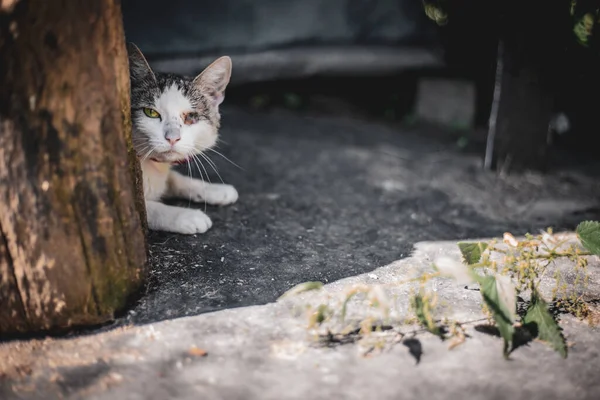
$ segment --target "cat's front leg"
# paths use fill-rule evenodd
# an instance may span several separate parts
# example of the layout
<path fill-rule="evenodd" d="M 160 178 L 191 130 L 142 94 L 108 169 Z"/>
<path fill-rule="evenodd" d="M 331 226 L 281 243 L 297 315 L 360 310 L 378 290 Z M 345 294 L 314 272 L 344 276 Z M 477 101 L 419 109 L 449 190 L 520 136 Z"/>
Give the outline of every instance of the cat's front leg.
<path fill-rule="evenodd" d="M 146 208 L 148 225 L 149 229 L 176 233 L 187 234 L 203 233 L 212 227 L 212 220 L 203 212 L 199 210 L 172 206 L 155 201 L 146 201 Z"/>
<path fill-rule="evenodd" d="M 203 201 L 212 205 L 228 205 L 236 202 L 238 198 L 238 192 L 232 185 L 224 184 L 218 184 L 208 183 L 201 180 L 187 177 L 175 171 L 171 170 L 168 177 L 168 182 L 167 196 L 188 199 L 197 202 Z"/>

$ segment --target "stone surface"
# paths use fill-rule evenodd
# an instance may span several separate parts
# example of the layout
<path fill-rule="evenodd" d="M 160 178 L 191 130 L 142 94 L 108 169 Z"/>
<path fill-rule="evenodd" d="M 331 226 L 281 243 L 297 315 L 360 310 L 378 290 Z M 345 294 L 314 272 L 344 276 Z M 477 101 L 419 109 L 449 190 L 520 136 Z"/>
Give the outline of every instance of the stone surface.
<path fill-rule="evenodd" d="M 502 235 L 506 230 L 518 235 L 553 225 L 557 230 L 572 229 L 581 219 L 598 218 L 598 182 L 593 163 L 580 172 L 567 168 L 544 176 L 532 173 L 499 178 L 481 171 L 481 157 L 457 152 L 453 144 L 439 140 L 420 129 L 401 129 L 358 120 L 310 117 L 280 113 L 258 115 L 225 107 L 223 124 L 224 154 L 243 167 L 243 171 L 220 161 L 221 176 L 238 187 L 241 201 L 230 208 L 206 208 L 215 223 L 208 234 L 188 237 L 155 232 L 151 234 L 152 280 L 147 292 L 129 314 L 112 326 L 70 338 L 15 341 L 0 343 L 0 399 L 17 399 L 328 399 L 332 398 L 431 399 L 463 398 L 484 399 L 593 399 L 600 390 L 597 373 L 600 366 L 598 329 L 567 315 L 559 316 L 570 346 L 566 361 L 542 343 L 534 342 L 516 349 L 509 361 L 502 359 L 502 341 L 475 328 L 483 324 L 479 291 L 440 279 L 431 282 L 447 315 L 464 323 L 470 338 L 451 351 L 446 343 L 414 326 L 397 324 L 397 331 L 384 331 L 378 338 L 390 343 L 383 353 L 367 353 L 369 342 L 329 347 L 317 346 L 314 335 L 308 328 L 307 305 L 337 307 L 354 285 L 387 284 L 408 279 L 431 269 L 431 262 L 442 254 L 458 258 L 457 240 Z M 393 302 L 392 316 L 400 322 L 408 315 L 409 286 L 395 286 L 386 291 Z M 311 292 L 275 302 L 280 295 L 296 284 L 313 279 L 327 283 L 322 292 Z M 378 312 L 357 299 L 349 304 L 348 323 L 353 324 Z M 600 299 L 599 260 L 590 258 L 589 299 Z M 551 281 L 544 280 L 544 292 L 551 290 Z M 571 267 L 561 263 L 558 267 L 568 274 Z M 411 355 L 421 348 L 420 362 Z"/>
<path fill-rule="evenodd" d="M 514 351 L 508 361 L 502 357 L 500 339 L 474 329 L 483 323 L 479 293 L 446 280 L 438 280 L 436 290 L 450 307 L 445 315 L 463 322 L 470 337 L 462 344 L 449 351 L 447 343 L 414 327 L 399 325 L 396 344 L 379 353 L 365 354 L 365 347 L 355 344 L 329 347 L 317 346 L 307 327 L 307 318 L 298 310 L 310 303 L 333 303 L 354 285 L 397 282 L 429 269 L 432 260 L 441 255 L 459 257 L 455 241 L 418 243 L 412 256 L 365 274 L 326 285 L 322 291 L 301 294 L 269 305 L 234 309 L 141 326 L 122 328 L 98 334 L 68 339 L 5 343 L 0 346 L 0 397 L 7 400 L 60 398 L 113 399 L 328 399 L 332 398 L 443 399 L 462 397 L 477 399 L 594 399 L 600 389 L 596 374 L 600 366 L 598 329 L 567 315 L 561 316 L 561 324 L 570 347 L 568 359 L 564 359 L 541 343 L 533 342 Z M 598 298 L 600 294 L 600 275 L 598 258 L 591 258 L 589 294 Z M 354 315 L 364 318 L 371 310 L 363 304 L 354 304 Z M 403 315 L 407 298 L 400 297 L 393 308 Z M 421 351 L 419 361 L 410 351 Z M 395 291 L 400 294 L 406 289 L 398 286 Z"/>

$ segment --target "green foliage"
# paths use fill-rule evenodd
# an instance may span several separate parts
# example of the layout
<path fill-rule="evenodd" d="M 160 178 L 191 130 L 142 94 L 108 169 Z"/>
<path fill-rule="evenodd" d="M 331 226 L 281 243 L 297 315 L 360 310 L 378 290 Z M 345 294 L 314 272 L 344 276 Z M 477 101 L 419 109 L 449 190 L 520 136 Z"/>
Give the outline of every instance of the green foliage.
<path fill-rule="evenodd" d="M 568 13 L 570 14 L 573 40 L 584 48 L 589 49 L 594 52 L 598 52 L 598 42 L 597 33 L 600 29 L 600 9 L 598 6 L 598 1 L 571 0 Z M 429 19 L 433 21 L 439 26 L 443 26 L 447 25 L 452 17 L 448 12 L 448 0 L 422 0 L 424 12 Z M 567 7 L 564 11 L 567 17 Z M 520 12 L 516 9 L 515 12 Z"/>
<path fill-rule="evenodd" d="M 314 314 L 314 320 L 316 324 L 320 324 L 324 322 L 331 314 L 331 311 L 327 305 L 323 304 L 319 305 L 319 306 Z"/>
<path fill-rule="evenodd" d="M 324 287 L 322 282 L 305 282 L 297 285 L 287 291 L 278 298 L 281 299 L 291 296 L 296 295 L 303 292 L 322 289 L 320 288 Z"/>
<path fill-rule="evenodd" d="M 514 322 L 516 310 L 516 294 L 514 288 L 506 284 L 501 284 L 502 280 L 493 276 L 479 277 L 480 288 L 482 296 L 486 304 L 492 312 L 493 317 L 497 327 L 504 341 L 504 355 L 507 356 L 512 346 L 513 338 L 515 331 L 514 326 Z"/>
<path fill-rule="evenodd" d="M 531 302 L 523 319 L 524 324 L 538 339 L 548 343 L 554 349 L 565 359 L 567 356 L 567 345 L 559 327 L 555 320 L 549 311 L 546 303 L 535 289 L 532 294 Z"/>
<path fill-rule="evenodd" d="M 434 21 L 441 26 L 448 24 L 448 16 L 446 10 L 444 9 L 445 3 L 443 0 L 423 0 L 425 14 L 426 14 L 428 18 Z"/>
<path fill-rule="evenodd" d="M 432 314 L 433 305 L 428 296 L 420 293 L 414 296 L 411 300 L 411 305 L 420 324 L 428 331 L 433 334 L 442 338 L 443 339 L 444 337 L 440 329 L 436 324 Z"/>
<path fill-rule="evenodd" d="M 600 255 L 600 223 L 593 221 L 585 221 L 580 223 L 576 229 L 576 233 L 581 241 L 583 246 L 593 254 Z"/>
<path fill-rule="evenodd" d="M 531 292 L 531 301 L 525 315 L 521 321 L 540 340 L 546 342 L 563 357 L 567 356 L 566 342 L 557 323 L 548 310 L 548 305 L 537 290 L 539 282 L 549 264 L 560 258 L 566 258 L 574 262 L 573 270 L 575 277 L 571 284 L 577 288 L 570 296 L 567 284 L 558 270 L 555 274 L 556 286 L 553 300 L 563 306 L 565 310 L 580 317 L 586 314 L 587 306 L 581 299 L 581 295 L 587 282 L 586 266 L 587 262 L 586 256 L 593 254 L 600 254 L 600 222 L 586 221 L 577 226 L 577 234 L 582 244 L 589 252 L 583 251 L 575 244 L 564 249 L 564 242 L 553 236 L 551 230 L 535 237 L 529 234 L 520 242 L 509 233 L 505 233 L 503 239 L 505 246 L 501 248 L 494 243 L 458 243 L 466 268 L 470 268 L 470 277 L 479 284 L 483 300 L 504 342 L 504 352 L 505 357 L 512 351 L 519 322 L 516 311 L 517 294 L 524 292 Z M 456 262 L 441 258 L 434 263 L 434 267 L 441 276 L 451 277 L 458 281 L 465 281 L 465 271 L 460 269 Z M 491 252 L 502 256 L 501 262 L 491 260 Z M 428 326 L 426 321 L 417 311 L 417 318 L 423 326 Z M 477 269 L 489 272 L 483 275 L 475 273 Z"/>
<path fill-rule="evenodd" d="M 345 320 L 346 315 L 347 311 L 347 306 L 350 300 L 356 295 L 362 292 L 360 291 L 362 290 L 354 289 L 347 294 L 342 306 L 341 313 L 341 321 L 344 322 Z"/>
<path fill-rule="evenodd" d="M 472 265 L 480 262 L 483 252 L 488 248 L 488 244 L 482 242 L 472 243 L 463 242 L 459 242 L 458 245 L 464 259 L 467 264 Z"/>
<path fill-rule="evenodd" d="M 357 285 L 343 295 L 340 307 L 331 307 L 322 303 L 315 309 L 309 308 L 309 327 L 323 329 L 327 325 L 327 333 L 320 336 L 330 343 L 359 343 L 367 339 L 377 341 L 369 344 L 369 351 L 385 347 L 381 342 L 389 338 L 388 343 L 397 343 L 405 334 L 398 331 L 390 320 L 391 311 L 395 303 L 387 298 L 384 287 L 418 284 L 418 291 L 408 297 L 411 314 L 409 321 L 418 323 L 427 331 L 445 340 L 449 338 L 449 349 L 459 345 L 469 337 L 464 328 L 468 323 L 435 318 L 437 299 L 435 293 L 428 290 L 428 283 L 435 279 L 450 278 L 461 284 L 477 283 L 480 289 L 483 311 L 489 315 L 504 343 L 503 352 L 505 358 L 522 343 L 523 331 L 529 331 L 532 336 L 547 344 L 563 357 L 567 358 L 567 345 L 559 325 L 550 312 L 548 302 L 543 298 L 538 289 L 542 277 L 554 279 L 557 285 L 552 292 L 552 305 L 564 312 L 568 312 L 580 318 L 591 315 L 590 309 L 582 299 L 588 281 L 587 268 L 587 257 L 593 254 L 600 254 L 600 222 L 584 221 L 577 228 L 577 236 L 582 243 L 571 243 L 549 230 L 535 236 L 527 234 L 524 239 L 518 240 L 508 232 L 504 234 L 500 245 L 494 240 L 487 242 L 458 242 L 463 261 L 448 257 L 442 257 L 435 260 L 432 266 L 435 272 L 424 272 L 413 278 L 381 285 Z M 360 302 L 358 295 L 371 306 L 368 311 L 376 309 L 380 317 L 366 316 L 359 321 L 346 321 L 347 311 L 351 298 Z M 573 263 L 568 282 L 562 277 L 561 269 L 557 268 L 552 276 L 546 273 L 548 266 L 559 258 Z M 290 289 L 284 296 L 322 288 L 321 282 L 307 282 Z M 523 317 L 517 315 L 517 296 L 531 298 Z M 336 321 L 335 315 L 344 324 L 342 329 L 332 333 L 330 325 Z"/>

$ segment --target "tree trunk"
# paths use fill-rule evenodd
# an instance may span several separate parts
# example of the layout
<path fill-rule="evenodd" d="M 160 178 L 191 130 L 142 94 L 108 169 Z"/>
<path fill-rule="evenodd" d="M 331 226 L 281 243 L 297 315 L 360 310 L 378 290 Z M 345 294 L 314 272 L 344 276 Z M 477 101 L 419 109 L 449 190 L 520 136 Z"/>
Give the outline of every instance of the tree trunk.
<path fill-rule="evenodd" d="M 13 0 L 0 3 L 0 335 L 55 331 L 104 323 L 122 309 L 144 282 L 146 252 L 144 232 L 145 211 L 139 189 L 139 168 L 131 144 L 131 127 L 129 105 L 129 74 L 119 0 Z"/>
<path fill-rule="evenodd" d="M 516 171 L 528 169 L 545 170 L 548 166 L 548 126 L 552 115 L 556 82 L 562 78 L 555 67 L 560 61 L 562 51 L 570 40 L 572 32 L 568 2 L 551 2 L 544 0 L 504 0 L 497 3 L 499 7 L 499 35 L 503 44 L 501 68 L 501 86 L 497 114 L 497 133 L 495 139 L 494 163 L 498 172 Z"/>
<path fill-rule="evenodd" d="M 499 102 L 497 125 L 497 133 L 496 170 L 501 173 L 530 169 L 543 171 L 547 168 L 548 150 L 548 127 L 552 113 L 553 101 L 552 94 L 546 91 L 536 76 L 537 71 L 524 68 L 516 71 L 506 68 L 502 76 L 500 104 Z"/>

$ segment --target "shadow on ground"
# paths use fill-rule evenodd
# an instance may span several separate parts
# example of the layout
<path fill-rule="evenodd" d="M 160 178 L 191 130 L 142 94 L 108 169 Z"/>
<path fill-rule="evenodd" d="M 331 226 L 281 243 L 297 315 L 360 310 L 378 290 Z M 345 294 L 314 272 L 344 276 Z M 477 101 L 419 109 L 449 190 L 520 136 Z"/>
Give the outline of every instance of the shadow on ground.
<path fill-rule="evenodd" d="M 551 226 L 557 230 L 572 229 L 580 220 L 599 216 L 595 201 L 600 194 L 600 187 L 592 175 L 567 170 L 543 176 L 531 173 L 502 179 L 481 170 L 479 158 L 460 153 L 454 143 L 437 139 L 417 129 L 397 128 L 347 119 L 305 117 L 286 113 L 254 114 L 239 109 L 224 108 L 221 138 L 226 142 L 218 150 L 243 168 L 236 168 L 216 154 L 211 154 L 224 180 L 235 185 L 240 193 L 240 202 L 227 208 L 206 207 L 215 225 L 205 235 L 185 236 L 156 232 L 150 234 L 151 282 L 145 295 L 127 316 L 117 323 L 145 323 L 222 309 L 271 302 L 292 286 L 303 281 L 317 280 L 325 283 L 366 272 L 409 255 L 414 242 L 429 240 L 453 240 L 500 235 L 507 230 L 520 235 Z M 212 173 L 211 180 L 220 180 Z"/>

